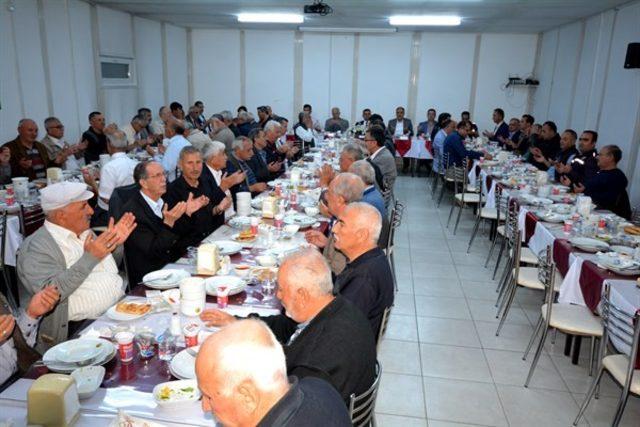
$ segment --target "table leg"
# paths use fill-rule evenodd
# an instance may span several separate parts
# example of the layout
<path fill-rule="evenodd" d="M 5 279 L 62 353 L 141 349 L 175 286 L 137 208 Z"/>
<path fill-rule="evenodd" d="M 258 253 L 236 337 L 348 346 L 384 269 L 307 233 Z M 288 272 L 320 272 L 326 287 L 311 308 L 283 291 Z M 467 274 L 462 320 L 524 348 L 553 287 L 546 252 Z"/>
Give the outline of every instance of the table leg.
<path fill-rule="evenodd" d="M 582 337 L 580 336 L 576 336 L 574 340 L 573 347 L 572 359 L 572 363 L 573 365 L 577 365 L 578 364 L 581 346 Z"/>
<path fill-rule="evenodd" d="M 569 356 L 571 353 L 571 349 L 572 345 L 573 337 L 572 335 L 566 335 L 565 342 L 564 350 L 564 354 L 565 356 Z"/>

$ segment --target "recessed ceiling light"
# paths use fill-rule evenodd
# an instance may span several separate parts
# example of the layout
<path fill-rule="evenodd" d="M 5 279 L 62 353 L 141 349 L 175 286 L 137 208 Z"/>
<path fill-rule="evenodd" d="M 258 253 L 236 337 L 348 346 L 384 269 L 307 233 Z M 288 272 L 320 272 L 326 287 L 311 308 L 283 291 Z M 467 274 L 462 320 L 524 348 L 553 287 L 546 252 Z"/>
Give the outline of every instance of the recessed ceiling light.
<path fill-rule="evenodd" d="M 304 22 L 304 16 L 299 14 L 289 13 L 241 13 L 237 15 L 238 22 L 257 23 L 284 23 L 299 24 Z"/>
<path fill-rule="evenodd" d="M 396 25 L 400 26 L 404 25 L 413 26 L 456 26 L 461 24 L 461 17 L 449 15 L 396 15 L 390 17 L 389 20 L 390 25 Z"/>

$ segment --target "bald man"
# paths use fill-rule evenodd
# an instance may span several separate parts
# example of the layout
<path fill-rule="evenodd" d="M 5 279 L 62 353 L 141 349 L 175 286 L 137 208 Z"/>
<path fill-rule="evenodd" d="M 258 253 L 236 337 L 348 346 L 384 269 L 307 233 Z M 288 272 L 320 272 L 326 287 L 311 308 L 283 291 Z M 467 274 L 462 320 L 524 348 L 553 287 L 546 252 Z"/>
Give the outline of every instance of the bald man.
<path fill-rule="evenodd" d="M 199 387 L 203 394 L 202 404 L 204 412 L 211 412 L 220 423 L 226 426 L 345 426 L 351 426 L 347 410 L 339 395 L 331 385 L 321 379 L 310 377 L 299 379 L 295 376 L 288 379 L 284 351 L 269 328 L 260 320 L 243 320 L 231 324 L 209 337 L 202 346 L 196 360 L 196 373 Z"/>
<path fill-rule="evenodd" d="M 376 208 L 365 202 L 356 202 L 347 205 L 333 227 L 333 233 L 335 237 L 335 246 L 346 256 L 349 261 L 345 268 L 336 278 L 334 286 L 334 293 L 342 295 L 359 308 L 368 319 L 375 336 L 378 335 L 384 310 L 393 305 L 394 297 L 394 289 L 393 278 L 389 263 L 383 251 L 377 246 L 382 226 L 382 217 Z"/>
<path fill-rule="evenodd" d="M 10 149 L 11 156 L 10 161 L 12 177 L 27 177 L 31 180 L 41 178 L 46 178 L 46 169 L 51 166 L 55 166 L 49 159 L 46 147 L 41 143 L 37 141 L 38 133 L 38 127 L 35 121 L 31 119 L 21 119 L 18 125 L 18 136 L 13 140 L 4 144 L 4 146 Z"/>
<path fill-rule="evenodd" d="M 360 394 L 370 388 L 375 378 L 376 349 L 374 337 L 368 322 L 359 309 L 342 296 L 334 296 L 330 269 L 322 255 L 311 247 L 294 253 L 284 260 L 279 270 L 277 296 L 287 313 L 263 318 L 284 348 L 287 364 L 287 373 L 301 378 L 314 377 L 324 379 L 333 385 L 348 406 L 351 393 Z M 232 315 L 213 309 L 204 311 L 200 318 L 208 324 L 218 326 L 230 324 L 236 320 Z"/>

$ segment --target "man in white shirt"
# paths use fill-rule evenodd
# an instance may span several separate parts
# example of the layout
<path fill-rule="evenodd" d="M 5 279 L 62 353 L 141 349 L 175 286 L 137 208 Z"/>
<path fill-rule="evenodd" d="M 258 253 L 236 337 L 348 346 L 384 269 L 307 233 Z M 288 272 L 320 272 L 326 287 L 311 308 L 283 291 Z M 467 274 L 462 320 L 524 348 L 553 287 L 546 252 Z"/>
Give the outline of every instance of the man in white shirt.
<path fill-rule="evenodd" d="M 229 176 L 223 172 L 227 164 L 226 148 L 224 144 L 218 141 L 213 141 L 206 145 L 202 151 L 205 164 L 202 173 L 202 180 L 211 188 L 215 191 L 216 188 L 225 193 L 226 197 L 232 199 L 230 188 L 244 181 L 246 177 L 245 173 L 241 171 L 237 171 Z M 232 202 L 225 211 L 225 220 L 236 214 Z"/>
<path fill-rule="evenodd" d="M 171 111 L 168 106 L 162 106 L 159 110 L 159 120 L 153 121 L 150 127 L 154 134 L 159 135 L 164 135 L 165 131 L 165 126 L 168 121 L 172 116 Z"/>
<path fill-rule="evenodd" d="M 92 226 L 105 226 L 108 222 L 108 218 L 109 200 L 115 188 L 122 186 L 134 184 L 133 171 L 138 162 L 128 157 L 126 153 L 128 145 L 127 137 L 123 131 L 119 130 L 111 134 L 107 135 L 108 144 L 107 149 L 112 158 L 105 166 L 101 168 L 98 195 L 98 202 L 92 220 Z"/>
<path fill-rule="evenodd" d="M 44 120 L 44 125 L 47 135 L 42 139 L 41 143 L 46 147 L 49 159 L 61 167 L 66 170 L 80 170 L 80 161 L 83 157 L 83 153 L 87 146 L 87 142 L 85 140 L 73 145 L 68 144 L 64 139 L 64 126 L 58 118 L 54 117 L 50 117 Z"/>
<path fill-rule="evenodd" d="M 60 302 L 53 311 L 42 319 L 36 349 L 42 351 L 68 338 L 75 330 L 70 323 L 98 317 L 119 300 L 123 294 L 124 283 L 112 253 L 117 250 L 116 256 L 121 255 L 121 246 L 136 226 L 135 216 L 127 212 L 115 225 L 112 220 L 105 231 L 97 237 L 90 228 L 90 219 L 93 212 L 87 201 L 94 196 L 83 183 L 60 182 L 41 189 L 41 206 L 46 215 L 45 225 L 25 239 L 19 249 L 16 268 L 20 285 L 24 287 L 23 297 L 30 298 L 47 285 L 54 285 L 61 295 Z"/>
<path fill-rule="evenodd" d="M 147 137 L 146 132 L 146 121 L 144 117 L 140 115 L 136 115 L 131 119 L 130 123 L 122 127 L 122 131 L 125 133 L 128 144 L 127 150 L 134 150 L 139 147 L 139 148 L 143 148 L 151 142 Z"/>
<path fill-rule="evenodd" d="M 323 132 L 323 129 L 319 120 L 315 119 L 312 114 L 312 106 L 309 104 L 305 104 L 303 107 L 303 112 L 309 115 L 311 119 L 312 123 L 312 128 L 317 132 Z"/>
<path fill-rule="evenodd" d="M 188 146 L 192 144 L 185 138 L 189 135 L 183 121 L 171 118 L 165 127 L 165 136 L 169 139 L 167 148 L 160 163 L 167 174 L 167 178 L 169 182 L 175 180 L 176 176 L 176 170 L 180 152 L 185 146 Z"/>

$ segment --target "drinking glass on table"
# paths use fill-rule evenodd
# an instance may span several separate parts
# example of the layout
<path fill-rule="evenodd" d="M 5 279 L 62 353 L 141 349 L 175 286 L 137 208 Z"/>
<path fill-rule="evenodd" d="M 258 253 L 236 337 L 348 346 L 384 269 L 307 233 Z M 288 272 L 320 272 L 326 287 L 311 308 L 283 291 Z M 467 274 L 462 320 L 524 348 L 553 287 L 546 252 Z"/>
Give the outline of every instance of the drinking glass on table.
<path fill-rule="evenodd" d="M 189 259 L 189 263 L 195 265 L 197 262 L 197 256 L 198 248 L 194 246 L 191 246 L 187 247 L 187 258 Z"/>
<path fill-rule="evenodd" d="M 273 300 L 273 295 L 275 290 L 276 284 L 276 280 L 267 278 L 262 283 L 262 291 L 264 297 L 263 301 L 269 301 Z"/>
<path fill-rule="evenodd" d="M 138 333 L 135 338 L 136 344 L 138 348 L 140 358 L 146 362 L 154 356 L 155 352 L 154 344 L 155 340 L 155 336 L 153 332 L 149 329 L 145 329 Z"/>

